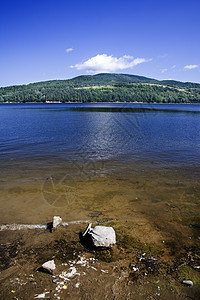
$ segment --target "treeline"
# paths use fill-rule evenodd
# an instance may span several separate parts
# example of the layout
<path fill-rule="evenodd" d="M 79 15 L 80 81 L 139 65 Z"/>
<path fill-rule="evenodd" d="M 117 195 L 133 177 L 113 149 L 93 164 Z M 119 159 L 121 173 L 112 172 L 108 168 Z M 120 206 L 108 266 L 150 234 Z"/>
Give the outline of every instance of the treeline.
<path fill-rule="evenodd" d="M 190 83 L 184 83 L 173 81 L 165 81 L 163 82 L 139 76 L 119 74 L 99 74 L 94 76 L 80 76 L 70 80 L 59 80 L 37 83 L 26 85 L 0 88 L 0 102 L 45 102 L 49 101 L 68 102 L 139 102 L 146 102 L 150 103 L 154 102 L 159 103 L 200 103 L 200 84 Z"/>

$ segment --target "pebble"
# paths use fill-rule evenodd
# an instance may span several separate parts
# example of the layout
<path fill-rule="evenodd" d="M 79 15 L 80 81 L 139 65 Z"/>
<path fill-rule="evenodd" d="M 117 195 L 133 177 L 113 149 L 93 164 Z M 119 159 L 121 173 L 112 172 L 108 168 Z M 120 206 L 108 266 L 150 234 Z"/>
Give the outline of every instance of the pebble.
<path fill-rule="evenodd" d="M 53 283 L 57 283 L 58 281 L 58 279 L 53 279 L 52 281 Z"/>
<path fill-rule="evenodd" d="M 140 268 L 138 268 L 134 265 L 130 265 L 130 269 L 135 272 L 140 270 L 138 269 Z"/>
<path fill-rule="evenodd" d="M 184 284 L 192 287 L 193 286 L 193 282 L 190 280 L 183 280 L 182 283 Z"/>

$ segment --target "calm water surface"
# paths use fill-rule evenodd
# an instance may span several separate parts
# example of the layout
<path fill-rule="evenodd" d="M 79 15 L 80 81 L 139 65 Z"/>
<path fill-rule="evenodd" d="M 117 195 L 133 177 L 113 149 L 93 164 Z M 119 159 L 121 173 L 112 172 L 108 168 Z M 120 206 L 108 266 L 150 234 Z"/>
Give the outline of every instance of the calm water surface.
<path fill-rule="evenodd" d="M 137 160 L 138 158 L 151 157 L 165 161 L 183 163 L 199 163 L 200 151 L 200 105 L 183 105 L 173 104 L 163 105 L 153 104 L 151 105 L 145 104 L 34 104 L 5 104 L 0 106 L 0 159 L 4 161 L 23 159 L 37 160 L 52 157 L 63 159 L 79 159 L 80 152 L 86 158 L 95 160 L 108 159 L 125 159 Z M 141 111 L 133 110 L 141 107 Z"/>

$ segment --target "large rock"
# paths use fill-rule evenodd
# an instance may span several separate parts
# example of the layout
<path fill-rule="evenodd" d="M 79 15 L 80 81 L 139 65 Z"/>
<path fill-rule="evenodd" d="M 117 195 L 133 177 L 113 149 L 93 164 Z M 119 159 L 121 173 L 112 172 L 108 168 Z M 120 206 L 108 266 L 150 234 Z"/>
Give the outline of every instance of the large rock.
<path fill-rule="evenodd" d="M 112 247 L 115 243 L 116 245 L 116 236 L 115 231 L 112 227 L 102 226 L 96 226 L 93 228 L 91 228 L 91 224 L 89 224 L 86 229 L 86 230 L 83 234 L 83 238 L 85 239 L 85 243 L 87 243 L 87 239 L 94 247 L 107 247 L 105 248 Z"/>

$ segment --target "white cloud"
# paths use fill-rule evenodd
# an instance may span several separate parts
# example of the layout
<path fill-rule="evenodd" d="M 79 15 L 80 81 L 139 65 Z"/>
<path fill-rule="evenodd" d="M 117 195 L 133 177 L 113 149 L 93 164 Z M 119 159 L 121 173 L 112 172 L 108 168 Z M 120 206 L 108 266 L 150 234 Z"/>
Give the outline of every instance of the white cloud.
<path fill-rule="evenodd" d="M 176 67 L 176 65 L 174 65 L 170 68 L 173 69 L 177 68 Z"/>
<path fill-rule="evenodd" d="M 65 51 L 68 53 L 74 50 L 73 48 L 67 48 Z"/>
<path fill-rule="evenodd" d="M 110 56 L 106 54 L 99 54 L 87 60 L 82 63 L 74 65 L 75 66 L 70 66 L 71 68 L 75 68 L 78 70 L 85 70 L 89 72 L 95 73 L 104 72 L 114 72 L 118 70 L 122 70 L 126 69 L 131 68 L 139 64 L 149 61 L 153 60 L 152 59 L 138 58 L 133 59 L 133 57 L 131 56 L 125 55 L 121 57 L 118 58 L 111 55 Z"/>
<path fill-rule="evenodd" d="M 161 69 L 161 73 L 164 73 L 168 71 L 168 69 Z"/>
<path fill-rule="evenodd" d="M 133 59 L 133 56 L 127 55 L 122 56 L 126 59 Z"/>
<path fill-rule="evenodd" d="M 198 68 L 198 65 L 187 65 L 183 68 L 185 69 L 189 69 L 189 70 L 193 69 Z"/>

